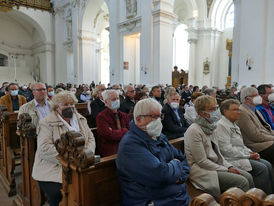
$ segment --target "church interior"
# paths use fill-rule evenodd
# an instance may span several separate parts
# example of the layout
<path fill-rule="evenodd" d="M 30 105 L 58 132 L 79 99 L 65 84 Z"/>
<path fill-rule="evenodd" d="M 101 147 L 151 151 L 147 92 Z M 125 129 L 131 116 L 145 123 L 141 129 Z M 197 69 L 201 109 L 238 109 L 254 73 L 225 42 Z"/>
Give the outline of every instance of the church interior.
<path fill-rule="evenodd" d="M 163 205 L 226 205 L 230 202 L 235 202 L 239 205 L 274 205 L 273 153 L 274 149 L 274 26 L 274 0 L 0 0 L 0 180 L 0 205 L 7 206 L 67 206 L 146 205 L 150 206 Z M 231 159 L 224 157 L 220 141 L 214 140 L 221 123 L 230 128 L 231 142 L 237 138 L 237 153 L 233 150 L 231 154 L 243 155 L 238 171 Z M 235 187 L 223 189 L 220 176 L 223 170 L 245 177 L 250 187 Z M 152 138 L 131 147 L 132 153 L 141 143 L 147 146 L 141 155 L 149 151 L 154 157 L 134 156 L 135 165 L 130 164 L 129 158 L 131 154 L 127 146 L 134 143 L 128 137 L 136 138 L 141 132 Z M 208 159 L 197 160 L 190 152 L 198 141 L 190 138 L 197 135 Z M 128 175 L 131 170 L 124 170 L 124 165 L 137 169 L 138 161 L 151 176 L 132 172 L 138 180 L 131 185 Z M 258 181 L 259 174 L 254 174 L 257 160 L 265 170 L 265 184 Z M 208 164 L 209 176 L 199 177 L 194 171 Z M 205 179 L 211 177 L 210 183 L 216 182 L 221 184 L 212 189 Z M 178 201 L 173 198 L 175 187 L 181 191 Z M 169 162 L 161 163 L 171 153 L 173 158 Z M 160 163 L 159 171 L 154 171 L 153 165 Z M 162 182 L 152 179 L 158 175 L 163 178 Z M 49 167 L 42 165 L 42 161 L 50 161 Z M 163 197 L 162 192 L 170 193 L 170 198 Z M 40 175 L 34 168 L 44 168 Z M 56 120 L 46 123 L 53 115 Z M 51 140 L 44 140 L 46 135 L 51 136 Z M 150 134 L 148 125 L 154 127 Z M 49 169 L 54 162 L 56 169 Z M 146 109 L 140 106 L 145 101 Z M 170 128 L 173 137 L 168 136 Z M 144 123 L 147 117 L 151 120 Z M 198 183 L 193 179 L 200 178 Z M 126 150 L 128 156 L 122 154 Z M 59 188 L 56 193 L 53 189 Z"/>

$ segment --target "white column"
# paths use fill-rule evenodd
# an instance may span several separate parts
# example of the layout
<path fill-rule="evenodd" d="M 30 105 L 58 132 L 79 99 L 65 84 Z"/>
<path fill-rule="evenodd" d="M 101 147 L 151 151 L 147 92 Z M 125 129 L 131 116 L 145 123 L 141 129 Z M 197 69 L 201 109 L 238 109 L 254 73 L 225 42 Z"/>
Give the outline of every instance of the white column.
<path fill-rule="evenodd" d="M 197 85 L 196 74 L 196 48 L 197 38 L 197 33 L 196 29 L 192 29 L 194 28 L 186 30 L 188 31 L 188 41 L 190 45 L 189 52 L 189 65 L 188 80 L 188 84 Z"/>
<path fill-rule="evenodd" d="M 153 66 L 151 82 L 152 85 L 159 84 L 159 83 L 164 84 L 171 84 L 172 80 L 173 56 L 173 25 L 175 17 L 173 13 L 173 8 L 174 0 L 156 0 L 153 2 L 154 8 L 153 13 Z"/>
<path fill-rule="evenodd" d="M 107 7 L 111 8 L 109 12 L 110 19 L 109 17 L 110 25 L 109 29 L 110 33 L 110 83 L 113 84 L 123 82 L 123 62 L 121 62 L 121 52 L 123 47 L 122 43 L 123 41 L 122 37 L 119 33 L 118 23 L 119 15 L 119 1 L 108 1 L 109 6 Z"/>

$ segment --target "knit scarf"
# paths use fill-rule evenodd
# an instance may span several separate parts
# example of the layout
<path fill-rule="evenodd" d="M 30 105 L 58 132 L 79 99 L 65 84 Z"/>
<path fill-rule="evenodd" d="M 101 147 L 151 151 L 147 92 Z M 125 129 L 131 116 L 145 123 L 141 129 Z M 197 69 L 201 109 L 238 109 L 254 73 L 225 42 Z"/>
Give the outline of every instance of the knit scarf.
<path fill-rule="evenodd" d="M 195 123 L 197 123 L 201 128 L 206 135 L 211 135 L 213 132 L 217 127 L 218 126 L 214 123 L 212 124 L 208 122 L 205 118 L 198 115 L 196 119 L 195 118 Z"/>

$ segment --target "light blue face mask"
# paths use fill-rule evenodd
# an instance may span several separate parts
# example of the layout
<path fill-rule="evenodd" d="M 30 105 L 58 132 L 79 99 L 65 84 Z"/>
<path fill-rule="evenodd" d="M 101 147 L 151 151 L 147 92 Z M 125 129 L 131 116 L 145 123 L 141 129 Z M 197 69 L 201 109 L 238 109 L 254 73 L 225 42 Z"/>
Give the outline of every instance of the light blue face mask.
<path fill-rule="evenodd" d="M 218 110 L 211 112 L 204 112 L 210 115 L 210 117 L 205 119 L 209 120 L 212 124 L 213 123 L 217 122 L 220 118 L 220 116 Z"/>
<path fill-rule="evenodd" d="M 53 92 L 55 91 L 50 91 L 52 92 L 48 92 L 48 95 L 52 97 L 52 95 L 53 97 L 55 93 Z"/>
<path fill-rule="evenodd" d="M 111 110 L 116 110 L 120 108 L 120 100 L 119 99 L 115 101 L 112 101 L 111 104 Z"/>
<path fill-rule="evenodd" d="M 18 90 L 11 90 L 11 94 L 10 92 L 11 96 L 17 96 L 18 94 Z"/>

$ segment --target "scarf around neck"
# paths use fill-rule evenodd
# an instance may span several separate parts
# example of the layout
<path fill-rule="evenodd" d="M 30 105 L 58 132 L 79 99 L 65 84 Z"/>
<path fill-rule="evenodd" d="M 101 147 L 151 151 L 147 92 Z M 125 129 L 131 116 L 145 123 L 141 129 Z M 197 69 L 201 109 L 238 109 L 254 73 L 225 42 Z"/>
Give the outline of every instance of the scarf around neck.
<path fill-rule="evenodd" d="M 195 118 L 195 123 L 197 123 L 201 128 L 206 135 L 211 135 L 213 132 L 217 127 L 217 125 L 213 123 L 214 124 L 209 123 L 205 118 L 198 115 L 196 119 Z"/>

